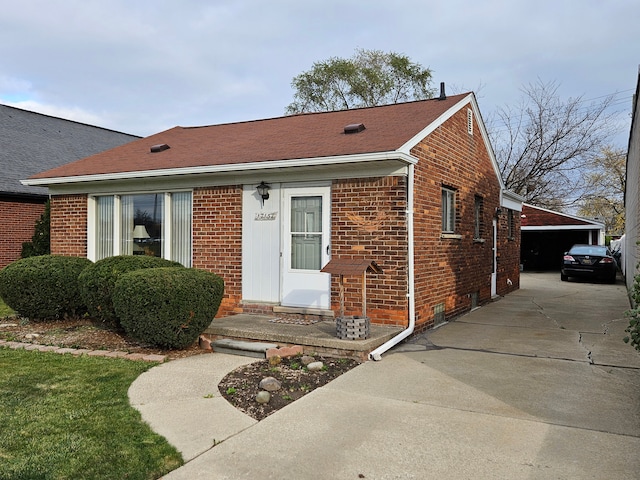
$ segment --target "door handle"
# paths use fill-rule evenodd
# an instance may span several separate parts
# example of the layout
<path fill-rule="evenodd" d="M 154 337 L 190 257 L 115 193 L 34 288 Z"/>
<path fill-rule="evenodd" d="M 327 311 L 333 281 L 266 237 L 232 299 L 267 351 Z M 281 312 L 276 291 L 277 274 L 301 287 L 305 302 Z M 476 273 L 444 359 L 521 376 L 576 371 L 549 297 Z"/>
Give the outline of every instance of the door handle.
<path fill-rule="evenodd" d="M 330 251 L 331 247 L 329 243 L 326 248 L 326 254 L 329 255 L 330 255 Z"/>

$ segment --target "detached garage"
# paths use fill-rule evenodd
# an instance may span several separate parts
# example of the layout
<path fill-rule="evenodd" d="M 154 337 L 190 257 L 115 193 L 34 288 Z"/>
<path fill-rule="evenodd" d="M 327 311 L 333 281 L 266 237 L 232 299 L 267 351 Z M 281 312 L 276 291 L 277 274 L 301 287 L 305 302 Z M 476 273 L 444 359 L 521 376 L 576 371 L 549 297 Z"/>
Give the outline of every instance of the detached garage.
<path fill-rule="evenodd" d="M 563 254 L 573 245 L 579 243 L 586 244 L 601 245 L 605 244 L 605 227 L 603 223 L 588 219 L 558 212 L 527 204 L 523 204 L 521 215 L 521 260 L 524 270 L 559 270 Z"/>

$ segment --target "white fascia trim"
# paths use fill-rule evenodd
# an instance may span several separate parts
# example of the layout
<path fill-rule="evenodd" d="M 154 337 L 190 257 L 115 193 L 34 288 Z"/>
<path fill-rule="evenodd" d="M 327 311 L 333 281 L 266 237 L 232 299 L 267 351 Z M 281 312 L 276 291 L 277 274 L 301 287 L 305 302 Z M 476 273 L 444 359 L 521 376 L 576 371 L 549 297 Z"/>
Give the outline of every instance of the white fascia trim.
<path fill-rule="evenodd" d="M 446 111 L 443 114 L 413 137 L 397 150 L 410 155 L 410 150 L 418 144 L 423 139 L 434 131 L 464 107 L 469 104 L 475 117 L 475 124 L 479 130 L 493 166 L 494 172 L 502 190 L 506 191 L 506 187 L 502 178 L 492 145 L 491 144 L 475 95 L 470 93 Z"/>
<path fill-rule="evenodd" d="M 521 212 L 523 204 L 524 197 L 517 194 L 508 190 L 501 190 L 501 196 L 500 203 L 501 207 L 509 208 L 509 209 Z"/>
<path fill-rule="evenodd" d="M 363 163 L 387 160 L 398 160 L 410 164 L 417 164 L 417 159 L 402 151 L 390 151 L 362 154 L 311 158 L 255 162 L 247 163 L 231 164 L 152 170 L 90 175 L 84 175 L 65 177 L 57 177 L 21 180 L 22 185 L 33 186 L 43 186 L 61 184 L 119 180 L 138 178 L 148 178 L 233 172 L 267 170 L 289 167 L 295 167 L 337 165 L 352 163 Z"/>
<path fill-rule="evenodd" d="M 592 224 L 594 225 L 566 225 L 544 226 L 521 226 L 521 231 L 551 231 L 574 230 L 604 230 L 604 225 Z"/>

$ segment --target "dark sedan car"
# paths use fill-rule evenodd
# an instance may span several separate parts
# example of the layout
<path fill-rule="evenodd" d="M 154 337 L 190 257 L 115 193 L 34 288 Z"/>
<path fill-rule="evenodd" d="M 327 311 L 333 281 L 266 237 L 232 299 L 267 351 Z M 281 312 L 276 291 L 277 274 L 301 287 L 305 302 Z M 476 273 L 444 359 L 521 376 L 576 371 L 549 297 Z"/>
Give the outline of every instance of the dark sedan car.
<path fill-rule="evenodd" d="M 573 246 L 569 251 L 564 254 L 561 270 L 561 281 L 567 281 L 569 277 L 577 277 L 597 279 L 601 279 L 615 284 L 617 271 L 617 264 L 608 247 L 600 245 L 582 245 L 578 244 Z"/>

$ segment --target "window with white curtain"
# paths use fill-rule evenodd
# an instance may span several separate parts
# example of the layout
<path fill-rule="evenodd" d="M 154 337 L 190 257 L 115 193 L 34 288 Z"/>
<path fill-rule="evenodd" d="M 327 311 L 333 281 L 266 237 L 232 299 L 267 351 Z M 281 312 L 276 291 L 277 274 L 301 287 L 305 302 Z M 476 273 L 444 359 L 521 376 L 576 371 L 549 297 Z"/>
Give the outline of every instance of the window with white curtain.
<path fill-rule="evenodd" d="M 96 198 L 96 249 L 95 247 L 97 259 L 105 258 L 113 255 L 114 248 L 114 226 L 113 222 L 114 214 L 114 196 L 102 196 Z"/>
<path fill-rule="evenodd" d="M 191 219 L 192 207 L 192 197 L 190 192 L 177 192 L 171 194 L 170 198 L 171 208 L 171 259 L 177 261 L 186 266 L 190 266 L 192 253 L 191 247 L 192 225 Z"/>
<path fill-rule="evenodd" d="M 107 195 L 95 197 L 95 249 L 95 260 L 115 255 L 145 255 L 165 258 L 180 262 L 187 267 L 191 267 L 192 192 L 172 192 L 170 193 L 151 193 L 124 195 Z"/>

